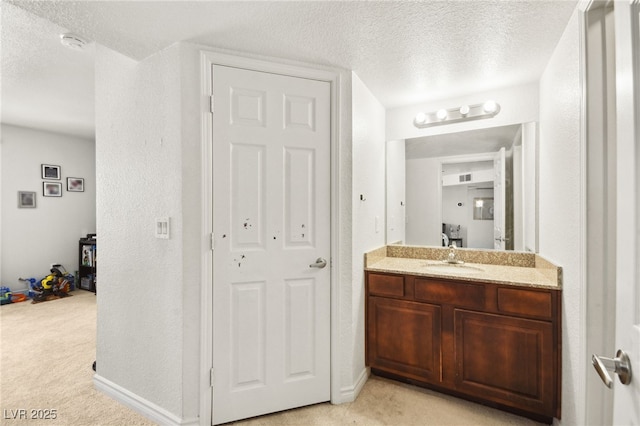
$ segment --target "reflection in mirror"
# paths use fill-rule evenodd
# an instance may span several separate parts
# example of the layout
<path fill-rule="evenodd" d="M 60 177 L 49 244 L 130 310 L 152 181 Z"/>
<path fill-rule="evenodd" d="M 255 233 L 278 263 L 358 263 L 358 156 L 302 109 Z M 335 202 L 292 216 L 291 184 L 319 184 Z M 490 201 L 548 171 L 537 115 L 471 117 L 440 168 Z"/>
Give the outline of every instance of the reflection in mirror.
<path fill-rule="evenodd" d="M 391 141 L 387 143 L 387 243 L 392 244 L 439 246 L 455 243 L 459 247 L 527 251 L 537 251 L 537 172 L 536 123 L 520 124 L 409 139 L 405 141 Z"/>

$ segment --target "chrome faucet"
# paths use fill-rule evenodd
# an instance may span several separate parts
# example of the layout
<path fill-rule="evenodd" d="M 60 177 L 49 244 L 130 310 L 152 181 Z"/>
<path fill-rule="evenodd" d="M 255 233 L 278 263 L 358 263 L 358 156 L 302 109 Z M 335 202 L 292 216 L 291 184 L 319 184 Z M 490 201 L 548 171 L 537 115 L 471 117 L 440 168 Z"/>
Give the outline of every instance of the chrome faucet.
<path fill-rule="evenodd" d="M 452 242 L 449 247 L 449 250 L 447 262 L 450 263 L 455 264 L 459 263 L 457 259 L 456 258 L 457 252 L 456 254 L 456 249 L 457 247 L 455 242 Z"/>

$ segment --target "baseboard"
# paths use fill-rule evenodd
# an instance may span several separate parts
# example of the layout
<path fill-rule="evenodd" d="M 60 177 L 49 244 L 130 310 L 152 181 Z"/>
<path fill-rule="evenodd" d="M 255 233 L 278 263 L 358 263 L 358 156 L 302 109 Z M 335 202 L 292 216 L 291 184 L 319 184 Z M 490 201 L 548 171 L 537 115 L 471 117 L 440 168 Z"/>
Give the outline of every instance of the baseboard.
<path fill-rule="evenodd" d="M 151 420 L 161 425 L 176 426 L 194 426 L 199 424 L 199 418 L 183 419 L 173 414 L 153 403 L 96 374 L 93 378 L 94 385 L 96 389 Z"/>
<path fill-rule="evenodd" d="M 365 366 L 361 372 L 358 378 L 355 383 L 351 386 L 341 388 L 340 395 L 340 403 L 346 403 L 355 401 L 357 397 L 361 391 L 364 385 L 367 381 L 370 374 L 370 369 Z"/>

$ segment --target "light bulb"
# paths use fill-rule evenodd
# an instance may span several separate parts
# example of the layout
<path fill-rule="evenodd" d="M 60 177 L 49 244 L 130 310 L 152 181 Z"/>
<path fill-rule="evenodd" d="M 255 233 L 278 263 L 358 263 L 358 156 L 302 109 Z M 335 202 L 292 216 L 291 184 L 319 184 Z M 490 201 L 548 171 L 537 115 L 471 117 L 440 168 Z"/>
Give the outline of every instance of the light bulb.
<path fill-rule="evenodd" d="M 445 109 L 441 109 L 437 111 L 436 115 L 439 120 L 443 120 L 447 118 L 448 113 L 447 112 Z"/>
<path fill-rule="evenodd" d="M 459 111 L 462 116 L 466 116 L 469 113 L 470 109 L 468 105 L 464 105 L 460 107 Z"/>
<path fill-rule="evenodd" d="M 496 111 L 498 107 L 497 103 L 496 102 L 492 100 L 487 100 L 483 105 L 483 110 L 487 113 L 492 113 Z"/>
<path fill-rule="evenodd" d="M 423 112 L 419 112 L 415 117 L 415 123 L 419 124 L 423 124 L 425 123 L 427 119 L 427 115 Z"/>

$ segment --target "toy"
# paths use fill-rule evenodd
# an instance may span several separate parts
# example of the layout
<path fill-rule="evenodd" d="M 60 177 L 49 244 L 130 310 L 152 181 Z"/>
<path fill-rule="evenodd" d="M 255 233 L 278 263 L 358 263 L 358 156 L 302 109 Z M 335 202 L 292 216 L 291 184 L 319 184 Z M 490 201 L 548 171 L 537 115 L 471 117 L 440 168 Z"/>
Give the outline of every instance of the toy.
<path fill-rule="evenodd" d="M 12 294 L 10 290 L 10 288 L 2 286 L 1 288 L 0 286 L 0 305 L 3 305 L 11 303 L 11 298 Z"/>
<path fill-rule="evenodd" d="M 20 280 L 29 282 L 31 290 L 33 291 L 33 303 L 36 303 L 44 301 L 68 296 L 68 292 L 73 288 L 74 279 L 73 275 L 67 273 L 62 265 L 56 264 L 50 269 L 50 274 L 38 282 L 34 278 Z"/>

